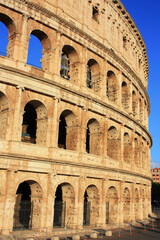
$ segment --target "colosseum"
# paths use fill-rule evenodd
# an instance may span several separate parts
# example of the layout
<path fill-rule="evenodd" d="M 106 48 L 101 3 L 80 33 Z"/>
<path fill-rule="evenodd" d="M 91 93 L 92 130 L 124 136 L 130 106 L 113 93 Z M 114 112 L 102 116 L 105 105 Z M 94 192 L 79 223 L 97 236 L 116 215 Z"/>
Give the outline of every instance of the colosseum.
<path fill-rule="evenodd" d="M 148 129 L 148 118 L 150 111 L 150 103 L 147 91 L 148 77 L 148 58 L 145 43 L 135 23 L 123 5 L 119 0 L 0 0 L 0 21 L 8 31 L 7 48 L 0 56 L 0 175 L 1 179 L 0 190 L 0 234 L 7 234 L 22 228 L 41 231 L 46 228 L 51 232 L 56 228 L 82 229 L 86 226 L 104 228 L 112 225 L 125 224 L 139 220 L 147 219 L 151 211 L 150 149 L 152 145 L 152 139 Z M 29 53 L 29 43 L 33 37 L 39 41 L 42 47 L 42 57 L 39 61 L 39 68 L 27 60 L 30 53 L 34 56 L 34 49 Z"/>

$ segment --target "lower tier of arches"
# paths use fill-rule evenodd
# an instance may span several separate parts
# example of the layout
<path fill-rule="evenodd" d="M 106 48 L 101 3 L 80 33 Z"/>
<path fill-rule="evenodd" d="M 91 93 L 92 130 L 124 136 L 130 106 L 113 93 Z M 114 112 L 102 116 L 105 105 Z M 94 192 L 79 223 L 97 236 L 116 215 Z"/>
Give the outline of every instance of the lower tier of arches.
<path fill-rule="evenodd" d="M 2 229 L 2 234 L 4 234 L 21 229 L 30 230 L 40 230 L 46 228 L 53 232 L 54 227 L 81 229 L 85 226 L 98 227 L 104 227 L 109 224 L 116 225 L 146 219 L 151 212 L 151 200 L 150 196 L 151 182 L 146 179 L 142 179 L 134 177 L 121 176 L 121 180 L 117 180 L 117 176 L 113 174 L 112 180 L 107 177 L 106 178 L 97 178 L 83 174 L 78 175 L 66 175 L 61 168 L 61 173 L 54 172 L 50 173 L 31 172 L 29 171 L 1 170 L 0 175 L 2 184 L 0 194 L 0 229 Z"/>

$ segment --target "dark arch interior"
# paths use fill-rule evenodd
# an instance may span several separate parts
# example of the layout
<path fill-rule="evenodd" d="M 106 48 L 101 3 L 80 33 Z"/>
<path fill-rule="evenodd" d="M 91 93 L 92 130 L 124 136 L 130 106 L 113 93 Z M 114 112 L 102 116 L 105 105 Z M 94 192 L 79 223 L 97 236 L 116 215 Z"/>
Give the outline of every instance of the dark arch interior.
<path fill-rule="evenodd" d="M 22 141 L 26 142 L 35 143 L 36 143 L 36 136 L 37 120 L 36 122 L 37 118 L 37 114 L 35 109 L 31 104 L 27 103 L 24 109 L 25 112 L 23 116 L 22 131 Z"/>
<path fill-rule="evenodd" d="M 67 125 L 64 117 L 61 113 L 59 125 L 59 131 L 58 142 L 58 146 L 59 148 L 63 148 L 66 149 L 66 127 Z"/>
<path fill-rule="evenodd" d="M 55 197 L 54 212 L 54 217 L 53 226 L 56 227 L 60 227 L 64 226 L 65 212 L 65 207 L 63 203 L 62 194 L 62 189 L 61 185 L 59 185 L 56 190 Z"/>
<path fill-rule="evenodd" d="M 90 151 L 90 131 L 87 123 L 86 137 L 86 152 L 89 153 Z"/>
<path fill-rule="evenodd" d="M 84 196 L 84 204 L 83 219 L 83 225 L 90 225 L 90 202 L 88 200 L 88 196 L 87 191 L 85 191 Z"/>
<path fill-rule="evenodd" d="M 29 184 L 25 181 L 20 184 L 17 190 L 16 195 L 17 195 L 16 200 L 14 212 L 14 230 L 25 228 L 25 229 L 29 229 L 31 226 L 31 217 L 32 213 L 31 211 L 32 207 L 31 200 L 31 190 Z"/>

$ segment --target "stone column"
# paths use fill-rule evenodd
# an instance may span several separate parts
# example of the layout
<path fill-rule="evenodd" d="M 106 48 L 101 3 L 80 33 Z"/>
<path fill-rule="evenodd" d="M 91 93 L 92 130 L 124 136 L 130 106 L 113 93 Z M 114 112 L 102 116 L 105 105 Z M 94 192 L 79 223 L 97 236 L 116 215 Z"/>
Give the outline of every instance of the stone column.
<path fill-rule="evenodd" d="M 23 114 L 24 108 L 22 112 L 21 107 L 21 99 L 24 89 L 25 88 L 21 86 L 17 86 L 17 88 L 15 90 L 14 108 L 12 107 L 9 114 L 10 122 L 10 132 L 8 138 L 15 141 L 21 141 L 22 125 L 23 118 Z"/>
<path fill-rule="evenodd" d="M 6 189 L 4 197 L 4 213 L 2 223 L 2 235 L 4 234 L 8 235 L 9 233 L 13 231 L 13 221 L 14 211 L 15 199 L 16 193 L 12 191 L 14 190 L 12 186 L 15 181 L 16 175 L 17 174 L 13 171 L 8 170 L 6 173 L 6 178 L 5 187 Z"/>
<path fill-rule="evenodd" d="M 80 91 L 84 92 L 82 91 L 85 90 L 86 86 L 87 70 L 87 65 L 86 58 L 87 48 L 85 47 L 82 48 L 82 54 L 81 52 L 82 56 L 81 59 L 82 59 L 80 63 L 80 75 L 79 77 L 81 82 L 80 83 Z"/>

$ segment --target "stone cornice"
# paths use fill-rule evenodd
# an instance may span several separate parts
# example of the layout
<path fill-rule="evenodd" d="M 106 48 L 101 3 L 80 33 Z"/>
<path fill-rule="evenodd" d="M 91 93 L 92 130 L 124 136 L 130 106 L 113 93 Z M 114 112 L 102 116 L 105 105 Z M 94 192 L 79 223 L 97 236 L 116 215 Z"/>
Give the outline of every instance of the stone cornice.
<path fill-rule="evenodd" d="M 0 153 L 0 158 L 15 159 L 21 161 L 33 161 L 40 162 L 48 164 L 54 163 L 56 165 L 63 165 L 72 166 L 78 168 L 84 168 L 94 169 L 104 172 L 108 172 L 106 171 L 113 172 L 123 174 L 131 176 L 139 177 L 143 179 L 145 178 L 146 179 L 150 181 L 151 179 L 151 177 L 135 172 L 135 173 L 131 171 L 120 169 L 110 168 L 112 167 L 98 166 L 93 164 L 79 163 L 71 161 L 63 161 L 63 160 L 39 157 L 35 157 L 32 155 L 31 157 L 22 155 L 20 154 L 16 154 L 8 153 L 10 154 Z M 42 173 L 44 173 L 44 171 L 47 175 L 48 171 L 46 173 L 44 167 Z M 9 168 L 7 163 L 7 169 Z M 19 170 L 21 170 L 19 166 L 18 165 Z M 76 175 L 77 177 L 77 173 L 76 171 Z M 1 169 L 1 165 L 0 167 Z M 103 177 L 102 178 L 103 180 Z"/>
<path fill-rule="evenodd" d="M 14 73 L 18 75 L 23 75 L 27 77 L 35 79 L 34 80 L 34 81 L 36 80 L 49 85 L 51 86 L 55 86 L 64 90 L 74 95 L 81 97 L 85 99 L 92 100 L 93 103 L 99 104 L 104 107 L 110 109 L 115 112 L 126 118 L 130 121 L 134 122 L 135 125 L 139 127 L 146 133 L 150 140 L 150 144 L 152 145 L 152 138 L 150 134 L 146 128 L 141 124 L 135 120 L 135 119 L 124 112 L 118 109 L 111 105 L 100 100 L 95 97 L 92 97 L 92 98 L 86 94 L 80 92 L 74 89 L 74 90 L 63 85 L 63 84 L 56 82 L 52 80 L 46 79 L 46 78 L 35 75 L 36 74 L 26 72 L 19 69 L 14 68 L 0 64 L 0 69 L 5 69 L 3 70 L 9 71 L 13 74 Z M 9 81 L 8 84 L 11 84 Z M 31 90 L 33 89 L 31 88 L 29 89 Z M 16 83 L 15 86 L 17 86 Z M 28 89 L 30 88 L 26 88 Z M 72 103 L 73 105 L 73 102 Z"/>
<path fill-rule="evenodd" d="M 39 5 L 27 0 L 9 0 L 12 2 L 17 2 L 26 5 L 28 8 L 33 9 L 49 18 L 51 18 L 53 19 L 72 31 L 76 32 L 77 34 L 85 39 L 90 41 L 93 44 L 104 51 L 105 52 L 113 59 L 121 65 L 135 80 L 141 88 L 144 93 L 147 100 L 149 112 L 150 114 L 150 102 L 148 94 L 146 89 L 142 83 L 142 82 L 140 79 L 135 73 L 126 63 L 126 62 L 121 59 L 113 50 L 108 48 L 103 44 L 96 40 L 86 33 L 69 22 L 59 16 L 58 16 L 52 12 L 40 6 Z M 112 1 L 115 3 L 115 4 L 119 2 L 119 0 Z M 65 33 L 61 33 L 63 34 L 67 36 Z"/>

